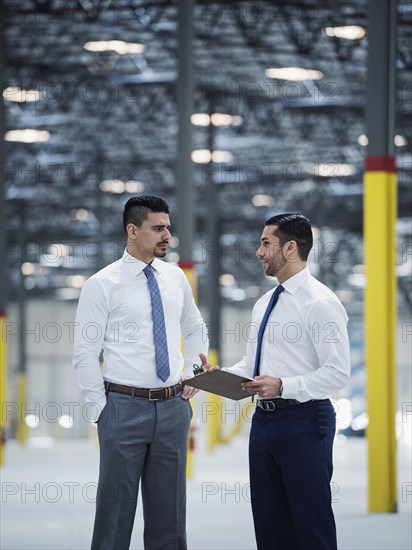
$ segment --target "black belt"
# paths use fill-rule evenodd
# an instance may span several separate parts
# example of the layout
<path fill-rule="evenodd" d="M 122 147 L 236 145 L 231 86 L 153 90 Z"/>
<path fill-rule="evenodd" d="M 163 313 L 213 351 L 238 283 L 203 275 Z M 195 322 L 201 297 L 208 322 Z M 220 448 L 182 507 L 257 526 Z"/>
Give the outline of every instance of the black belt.
<path fill-rule="evenodd" d="M 152 401 L 167 399 L 175 396 L 181 392 L 183 387 L 182 384 L 177 384 L 173 386 L 165 388 L 157 389 L 137 388 L 105 381 L 104 384 L 107 392 L 111 392 L 120 393 L 137 397 L 141 397 L 146 398 Z"/>
<path fill-rule="evenodd" d="M 275 410 L 279 410 L 287 408 L 291 406 L 298 405 L 302 403 L 297 400 L 289 399 L 275 398 L 277 399 L 257 400 L 256 406 L 267 412 L 274 412 Z"/>

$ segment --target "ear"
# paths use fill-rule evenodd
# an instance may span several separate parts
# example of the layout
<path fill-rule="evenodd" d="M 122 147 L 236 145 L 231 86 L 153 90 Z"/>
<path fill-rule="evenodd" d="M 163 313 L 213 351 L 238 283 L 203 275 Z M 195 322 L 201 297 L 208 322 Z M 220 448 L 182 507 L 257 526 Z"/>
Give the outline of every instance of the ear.
<path fill-rule="evenodd" d="M 134 239 L 137 233 L 137 228 L 133 223 L 129 223 L 126 227 L 127 237 Z"/>
<path fill-rule="evenodd" d="M 286 247 L 285 254 L 288 260 L 288 261 L 295 262 L 299 260 L 299 254 L 296 241 L 295 240 L 291 240 L 286 243 L 285 242 Z"/>

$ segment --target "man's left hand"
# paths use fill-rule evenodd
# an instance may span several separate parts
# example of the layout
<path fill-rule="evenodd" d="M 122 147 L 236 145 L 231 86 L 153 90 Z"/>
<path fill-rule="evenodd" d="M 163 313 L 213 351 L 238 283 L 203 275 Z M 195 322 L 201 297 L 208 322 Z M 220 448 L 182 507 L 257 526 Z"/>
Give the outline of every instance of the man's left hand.
<path fill-rule="evenodd" d="M 199 392 L 199 389 L 191 387 L 187 385 L 184 385 L 181 397 L 186 400 L 191 398 Z M 185 377 L 181 379 L 184 380 L 185 380 L 189 378 L 191 377 Z"/>
<path fill-rule="evenodd" d="M 281 379 L 272 377 L 265 375 L 255 376 L 254 381 L 242 383 L 242 388 L 246 391 L 253 395 L 257 394 L 260 398 L 265 399 L 270 399 L 278 397 L 280 393 Z"/>
<path fill-rule="evenodd" d="M 184 399 L 190 399 L 200 391 L 199 389 L 190 387 L 190 386 L 185 385 L 183 388 L 181 397 Z M 202 366 L 204 370 L 210 370 L 215 367 L 212 367 L 211 363 L 208 363 L 206 357 L 203 353 L 199 353 L 199 357 L 201 361 L 201 366 Z M 185 377 L 180 380 L 182 381 L 192 377 Z"/>

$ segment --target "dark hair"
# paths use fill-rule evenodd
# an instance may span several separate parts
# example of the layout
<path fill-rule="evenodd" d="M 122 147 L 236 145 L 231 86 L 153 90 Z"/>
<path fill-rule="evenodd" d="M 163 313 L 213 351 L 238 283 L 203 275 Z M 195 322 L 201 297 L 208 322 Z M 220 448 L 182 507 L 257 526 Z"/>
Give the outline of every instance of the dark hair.
<path fill-rule="evenodd" d="M 169 213 L 169 208 L 167 203 L 162 199 L 158 197 L 150 195 L 134 196 L 130 198 L 125 205 L 123 215 L 123 224 L 125 232 L 128 224 L 132 223 L 138 227 L 141 227 L 143 221 L 147 219 L 149 212 L 160 212 Z"/>
<path fill-rule="evenodd" d="M 290 240 L 296 241 L 300 259 L 306 261 L 313 244 L 313 236 L 310 221 L 303 215 L 296 213 L 287 213 L 274 216 L 268 219 L 265 224 L 267 227 L 272 225 L 277 226 L 272 233 L 279 238 L 281 245 Z"/>

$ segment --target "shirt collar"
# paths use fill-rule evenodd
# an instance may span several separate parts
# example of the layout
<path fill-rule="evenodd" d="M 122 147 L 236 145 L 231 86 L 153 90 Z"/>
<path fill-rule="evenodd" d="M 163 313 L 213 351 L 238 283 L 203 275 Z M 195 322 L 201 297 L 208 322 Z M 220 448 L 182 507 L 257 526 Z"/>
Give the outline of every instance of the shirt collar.
<path fill-rule="evenodd" d="M 289 294 L 295 294 L 301 286 L 303 286 L 310 277 L 310 272 L 308 267 L 305 267 L 304 269 L 288 279 L 281 284 Z"/>
<path fill-rule="evenodd" d="M 123 262 L 132 274 L 134 276 L 138 276 L 144 269 L 148 264 L 142 261 L 137 259 L 129 254 L 125 248 L 122 258 Z M 160 260 L 155 257 L 151 264 L 155 271 L 160 274 L 162 270 L 163 264 L 164 263 Z"/>

